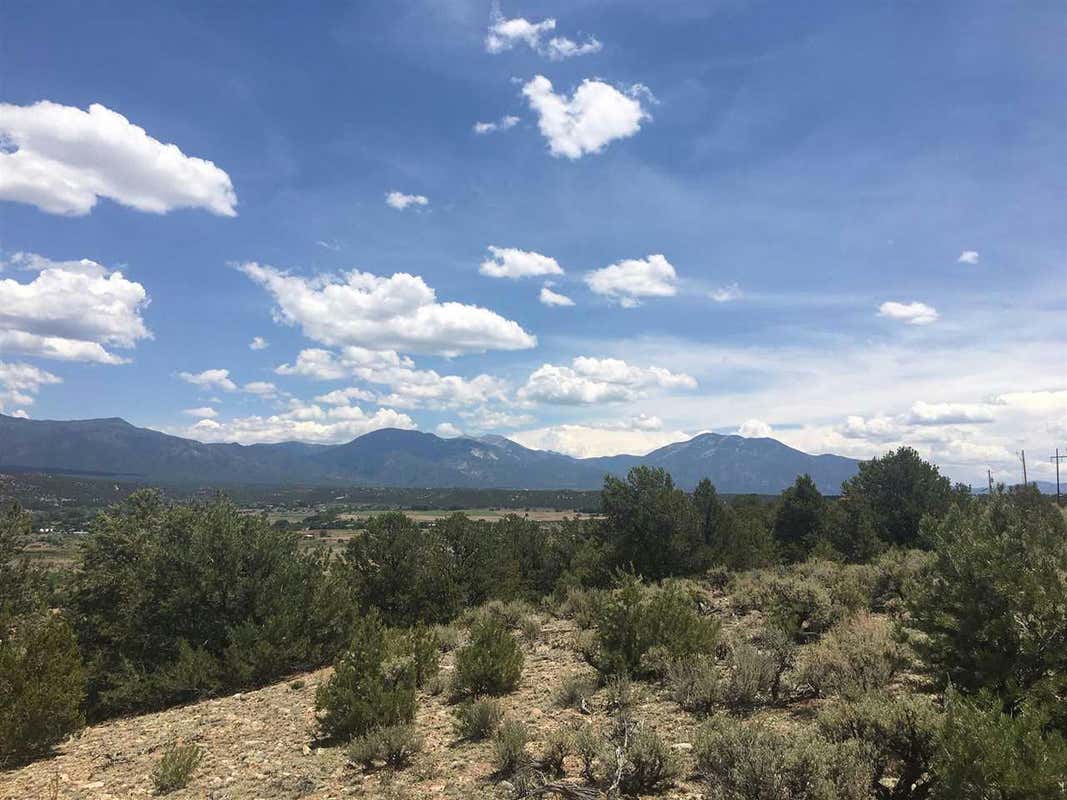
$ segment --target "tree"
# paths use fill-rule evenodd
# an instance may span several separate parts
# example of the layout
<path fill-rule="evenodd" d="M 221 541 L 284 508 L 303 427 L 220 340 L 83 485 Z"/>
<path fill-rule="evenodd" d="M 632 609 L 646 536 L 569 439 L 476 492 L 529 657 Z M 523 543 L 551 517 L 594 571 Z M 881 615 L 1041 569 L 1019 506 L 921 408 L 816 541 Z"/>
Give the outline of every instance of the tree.
<path fill-rule="evenodd" d="M 455 556 L 446 539 L 436 528 L 422 527 L 401 512 L 389 512 L 373 517 L 368 523 L 364 534 L 350 539 L 343 557 L 344 568 L 361 606 L 378 608 L 389 625 L 409 625 L 418 622 L 446 622 L 455 616 L 463 605 L 462 587 L 457 580 L 457 567 Z"/>
<path fill-rule="evenodd" d="M 988 690 L 998 695 L 1007 711 L 1015 711 L 1027 702 L 1041 704 L 1056 713 L 1059 728 L 1067 732 L 1067 524 L 1059 511 L 1032 486 L 1015 491 L 994 493 L 985 503 L 956 507 L 925 531 L 934 548 L 935 558 L 920 575 L 908 600 L 914 627 L 926 635 L 916 643 L 926 663 L 942 684 L 951 684 L 966 695 Z"/>
<path fill-rule="evenodd" d="M 864 501 L 870 509 L 880 537 L 888 543 L 914 548 L 919 540 L 920 523 L 926 514 L 939 516 L 945 513 L 959 492 L 954 491 L 948 479 L 940 475 L 937 467 L 923 460 L 916 451 L 908 447 L 902 447 L 881 457 L 860 463 L 858 474 L 843 484 L 844 498 Z"/>
<path fill-rule="evenodd" d="M 719 544 L 724 537 L 725 529 L 730 523 L 730 509 L 719 497 L 716 489 L 708 478 L 704 478 L 698 484 L 692 496 L 692 500 L 699 521 L 702 541 L 707 546 L 713 548 Z"/>
<path fill-rule="evenodd" d="M 657 579 L 674 574 L 697 571 L 706 565 L 707 557 L 694 507 L 684 492 L 674 486 L 671 476 L 661 468 L 638 466 L 630 470 L 625 481 L 609 476 L 605 477 L 601 500 L 607 535 L 614 546 L 616 563 L 630 566 L 646 578 Z"/>
<path fill-rule="evenodd" d="M 826 502 L 810 475 L 805 474 L 797 477 L 795 483 L 783 492 L 774 521 L 774 535 L 785 557 L 790 560 L 802 560 L 805 554 L 823 533 L 827 509 Z"/>
<path fill-rule="evenodd" d="M 18 503 L 0 505 L 0 627 L 5 619 L 27 613 L 39 604 L 40 574 L 31 568 L 28 560 L 23 555 L 23 548 L 31 532 L 31 515 L 21 510 Z"/>

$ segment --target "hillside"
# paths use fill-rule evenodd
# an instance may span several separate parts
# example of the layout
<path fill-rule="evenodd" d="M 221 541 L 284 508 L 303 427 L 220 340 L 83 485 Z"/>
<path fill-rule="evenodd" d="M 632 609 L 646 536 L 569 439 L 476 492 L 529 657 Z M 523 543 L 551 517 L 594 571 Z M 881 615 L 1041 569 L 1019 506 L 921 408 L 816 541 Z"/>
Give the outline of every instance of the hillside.
<path fill-rule="evenodd" d="M 841 483 L 856 472 L 858 461 L 834 455 L 809 455 L 769 438 L 755 439 L 709 433 L 655 450 L 645 456 L 621 455 L 604 458 L 577 459 L 559 453 L 529 449 L 501 436 L 445 439 L 429 433 L 392 429 L 377 430 L 340 445 L 328 446 L 292 442 L 273 444 L 204 443 L 134 426 L 119 418 L 66 421 L 29 420 L 0 415 L 0 469 L 94 474 L 172 484 L 348 485 L 434 488 L 599 489 L 605 474 L 624 475 L 633 465 L 646 464 L 667 468 L 683 488 L 692 488 L 702 477 L 709 477 L 721 492 L 734 493 L 775 493 L 790 485 L 798 474 L 809 472 L 824 493 L 837 493 Z"/>

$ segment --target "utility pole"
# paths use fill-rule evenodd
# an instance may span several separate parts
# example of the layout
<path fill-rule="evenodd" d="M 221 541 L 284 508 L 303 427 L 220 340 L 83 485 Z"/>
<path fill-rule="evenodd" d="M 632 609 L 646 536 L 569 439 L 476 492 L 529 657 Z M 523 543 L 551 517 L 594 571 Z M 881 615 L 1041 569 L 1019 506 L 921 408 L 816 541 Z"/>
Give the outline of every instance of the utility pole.
<path fill-rule="evenodd" d="M 1055 464 L 1056 480 L 1056 501 L 1058 506 L 1061 505 L 1060 474 L 1059 465 L 1060 467 L 1060 461 L 1067 457 L 1067 454 L 1063 455 L 1059 454 L 1059 448 L 1057 448 L 1054 456 L 1050 457 L 1050 460 Z"/>
<path fill-rule="evenodd" d="M 1021 450 L 1019 454 L 1022 463 L 1023 477 L 1024 479 L 1023 484 L 1025 487 L 1028 483 L 1026 463 L 1025 450 Z"/>
<path fill-rule="evenodd" d="M 993 485 L 993 481 L 990 469 L 987 469 L 988 482 L 989 490 L 989 495 L 992 496 L 994 490 Z"/>

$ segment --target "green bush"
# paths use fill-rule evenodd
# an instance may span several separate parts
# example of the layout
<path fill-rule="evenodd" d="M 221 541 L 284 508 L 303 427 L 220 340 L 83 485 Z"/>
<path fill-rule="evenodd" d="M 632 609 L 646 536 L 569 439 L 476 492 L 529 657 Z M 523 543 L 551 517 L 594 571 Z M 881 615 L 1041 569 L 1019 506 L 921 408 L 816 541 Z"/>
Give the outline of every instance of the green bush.
<path fill-rule="evenodd" d="M 787 560 L 797 561 L 802 559 L 818 539 L 824 535 L 828 516 L 827 502 L 809 475 L 805 474 L 797 477 L 794 484 L 782 492 L 774 522 L 773 532 L 780 551 Z"/>
<path fill-rule="evenodd" d="M 335 665 L 334 674 L 317 689 L 315 702 L 321 737 L 333 740 L 346 740 L 378 728 L 411 721 L 416 708 L 414 669 L 411 661 L 388 660 L 387 633 L 377 613 L 372 611 L 356 623 L 351 646 Z"/>
<path fill-rule="evenodd" d="M 195 744 L 179 744 L 172 741 L 164 750 L 161 758 L 152 773 L 152 781 L 157 794 L 165 794 L 186 787 L 191 779 L 193 772 L 203 758 L 203 751 Z"/>
<path fill-rule="evenodd" d="M 440 650 L 436 629 L 417 624 L 411 628 L 394 632 L 395 641 L 390 643 L 390 650 L 397 656 L 410 657 L 416 686 L 422 688 L 439 673 L 440 665 Z"/>
<path fill-rule="evenodd" d="M 915 583 L 909 601 L 912 625 L 926 635 L 917 639 L 917 648 L 934 676 L 970 695 L 987 688 L 1001 697 L 1007 711 L 1018 707 L 1029 698 L 1047 703 L 1061 732 L 1067 733 L 1067 604 L 1067 524 L 1059 510 L 1032 487 L 1012 493 L 997 492 L 986 501 L 952 509 L 941 521 L 931 525 L 925 534 L 934 547 L 934 558 Z"/>
<path fill-rule="evenodd" d="M 733 720 L 723 714 L 710 719 L 699 731 L 693 748 L 698 772 L 706 782 L 713 797 L 723 800 L 866 800 L 870 797 L 871 773 L 860 746 L 854 742 L 838 744 L 828 742 L 807 732 L 777 730 L 759 722 Z"/>
<path fill-rule="evenodd" d="M 972 700 L 950 691 L 947 701 L 947 711 L 943 734 L 932 768 L 938 779 L 935 795 L 940 800 L 1062 800 L 1067 790 L 1067 741 L 1056 731 L 1046 731 L 1047 717 L 1041 710 L 1024 708 L 1014 716 L 1001 712 L 1001 702 L 995 695 L 983 692 Z"/>
<path fill-rule="evenodd" d="M 380 761 L 393 768 L 398 769 L 407 765 L 413 756 L 422 749 L 423 741 L 412 725 L 398 724 L 379 728 L 357 737 L 348 745 L 347 754 L 349 761 L 369 769 Z"/>
<path fill-rule="evenodd" d="M 460 628 L 454 625 L 435 625 L 432 630 L 436 642 L 441 652 L 450 652 L 456 649 L 462 639 L 462 632 Z"/>
<path fill-rule="evenodd" d="M 83 669 L 71 630 L 61 617 L 45 613 L 23 615 L 0 631 L 0 763 L 0 768 L 41 755 L 84 724 L 80 707 L 86 691 Z"/>
<path fill-rule="evenodd" d="M 573 750 L 572 737 L 568 731 L 561 729 L 556 729 L 549 733 L 541 749 L 541 756 L 538 763 L 540 769 L 555 777 L 561 777 L 565 774 L 564 761 Z"/>
<path fill-rule="evenodd" d="M 530 738 L 526 725 L 516 720 L 508 719 L 500 725 L 493 737 L 493 765 L 495 773 L 502 776 L 510 776 L 531 763 L 531 757 L 525 748 Z"/>
<path fill-rule="evenodd" d="M 928 796 L 935 782 L 930 768 L 938 745 L 942 716 L 928 697 L 917 695 L 895 696 L 872 694 L 854 702 L 839 702 L 820 711 L 817 721 L 818 727 L 824 737 L 833 742 L 855 741 L 862 746 L 872 770 L 872 793 L 880 800 L 921 800 Z"/>
<path fill-rule="evenodd" d="M 806 683 L 820 696 L 836 695 L 854 699 L 874 690 L 886 687 L 907 662 L 906 650 L 899 642 L 895 641 L 889 624 L 883 619 L 861 612 L 837 624 L 816 643 L 805 650 L 798 672 L 798 681 Z"/>
<path fill-rule="evenodd" d="M 633 796 L 659 793 L 671 785 L 680 772 L 678 760 L 666 744 L 653 729 L 620 716 L 616 721 L 615 728 L 609 737 L 599 739 L 596 745 L 596 763 L 593 772 L 597 784 L 611 796 Z"/>
<path fill-rule="evenodd" d="M 729 653 L 720 692 L 721 701 L 728 706 L 737 709 L 752 708 L 774 699 L 780 674 L 774 654 L 759 649 L 751 643 L 742 641 L 734 644 Z"/>
<path fill-rule="evenodd" d="M 521 649 L 514 637 L 502 623 L 493 617 L 485 617 L 473 625 L 469 643 L 457 651 L 456 656 L 453 689 L 457 695 L 500 695 L 514 690 L 520 679 L 524 660 Z"/>
<path fill-rule="evenodd" d="M 540 619 L 534 615 L 527 615 L 521 621 L 519 627 L 523 637 L 526 642 L 532 644 L 539 640 L 542 635 L 542 627 Z"/>
<path fill-rule="evenodd" d="M 489 698 L 475 698 L 464 701 L 457 706 L 453 713 L 454 720 L 453 725 L 456 735 L 462 739 L 473 741 L 478 741 L 486 739 L 493 735 L 503 718 L 503 710 L 499 701 Z"/>
<path fill-rule="evenodd" d="M 0 503 L 0 628 L 4 627 L 10 619 L 30 612 L 40 607 L 43 582 L 40 571 L 33 569 L 23 550 L 32 533 L 32 519 L 30 514 L 23 511 L 18 503 Z"/>
<path fill-rule="evenodd" d="M 932 555 L 928 552 L 916 549 L 908 550 L 897 548 L 891 548 L 879 556 L 871 565 L 873 580 L 871 594 L 871 606 L 873 610 L 895 612 L 903 608 L 905 599 L 912 591 L 922 572 L 932 560 Z"/>
<path fill-rule="evenodd" d="M 648 674 L 648 665 L 643 659 L 651 648 L 660 648 L 661 652 L 675 658 L 714 651 L 720 627 L 717 620 L 700 615 L 693 599 L 677 583 L 669 582 L 658 588 L 645 587 L 637 577 L 623 574 L 601 606 L 596 625 L 596 637 L 592 647 L 582 654 L 602 675 L 628 674 L 633 675 Z"/>

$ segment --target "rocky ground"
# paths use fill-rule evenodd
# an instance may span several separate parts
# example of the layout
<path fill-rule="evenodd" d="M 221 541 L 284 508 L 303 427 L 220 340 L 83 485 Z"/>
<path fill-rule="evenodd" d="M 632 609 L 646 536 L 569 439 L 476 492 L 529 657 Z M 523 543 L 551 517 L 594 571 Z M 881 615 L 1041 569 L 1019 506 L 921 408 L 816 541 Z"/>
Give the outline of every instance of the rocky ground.
<path fill-rule="evenodd" d="M 503 798 L 507 792 L 491 779 L 491 742 L 458 742 L 452 730 L 452 708 L 445 697 L 421 693 L 415 724 L 426 745 L 410 766 L 398 772 L 383 769 L 368 773 L 347 764 L 343 747 L 318 747 L 313 740 L 315 688 L 330 676 L 330 670 L 319 670 L 255 691 L 92 726 L 56 749 L 55 756 L 0 775 L 0 799 L 11 800 L 123 799 L 152 796 L 151 773 L 165 746 L 174 739 L 198 743 L 205 753 L 187 788 L 167 795 L 174 800 L 201 798 L 217 800 L 364 798 L 418 799 L 425 798 Z M 535 754 L 547 732 L 576 721 L 607 722 L 602 691 L 594 698 L 590 715 L 554 707 L 553 696 L 563 676 L 575 672 L 590 672 L 570 647 L 576 629 L 571 621 L 554 619 L 545 624 L 541 641 L 528 646 L 520 689 L 502 699 L 508 714 L 527 723 L 536 734 L 529 749 Z M 696 720 L 652 688 L 644 687 L 635 716 L 652 725 L 686 762 Z M 698 784 L 682 780 L 662 798 L 701 798 Z M 452 668 L 452 654 L 447 654 L 442 669 L 446 679 Z M 577 781 L 577 762 L 568 763 L 568 774 Z"/>

